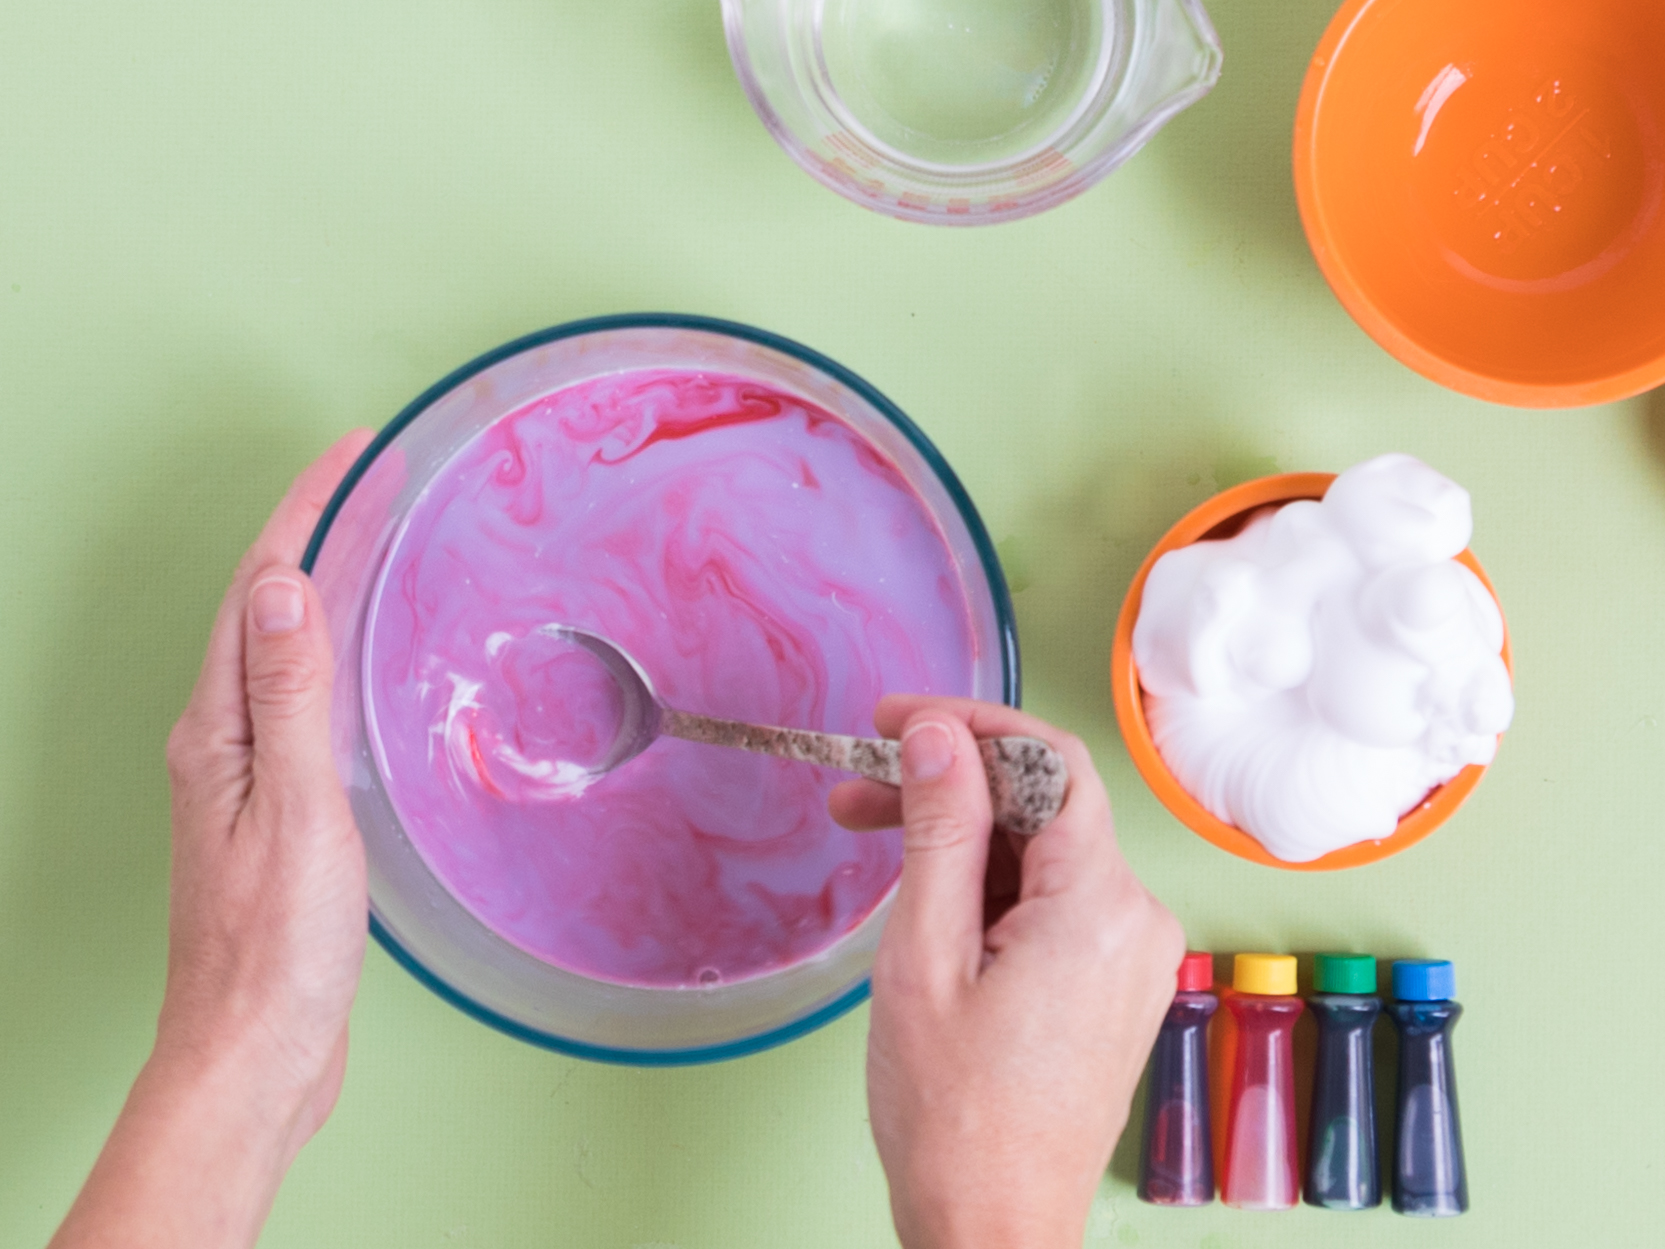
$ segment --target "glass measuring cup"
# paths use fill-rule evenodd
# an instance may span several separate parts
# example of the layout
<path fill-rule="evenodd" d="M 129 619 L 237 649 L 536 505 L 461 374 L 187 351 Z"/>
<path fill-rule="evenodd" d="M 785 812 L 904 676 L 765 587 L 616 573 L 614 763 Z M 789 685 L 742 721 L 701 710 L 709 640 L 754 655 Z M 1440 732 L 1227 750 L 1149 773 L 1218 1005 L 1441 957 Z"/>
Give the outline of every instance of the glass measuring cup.
<path fill-rule="evenodd" d="M 735 70 L 764 125 L 793 159 L 819 181 L 859 204 L 900 218 L 940 224 L 986 224 L 1035 214 L 1077 195 L 1129 158 L 1170 118 L 1208 92 L 1220 75 L 1220 44 L 1200 0 L 723 0 L 724 27 Z"/>

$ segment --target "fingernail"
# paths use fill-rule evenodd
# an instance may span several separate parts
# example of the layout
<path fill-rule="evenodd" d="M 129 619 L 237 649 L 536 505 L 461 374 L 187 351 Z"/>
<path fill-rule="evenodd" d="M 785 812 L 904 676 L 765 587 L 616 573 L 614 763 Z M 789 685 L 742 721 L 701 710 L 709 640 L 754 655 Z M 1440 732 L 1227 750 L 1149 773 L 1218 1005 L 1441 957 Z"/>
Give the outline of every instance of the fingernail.
<path fill-rule="evenodd" d="M 280 634 L 292 632 L 303 624 L 305 613 L 305 596 L 301 586 L 295 580 L 278 575 L 259 582 L 253 589 L 251 597 L 253 621 L 259 633 Z"/>
<path fill-rule="evenodd" d="M 914 727 L 903 736 L 901 747 L 901 761 L 904 778 L 911 781 L 931 781 L 939 778 L 947 772 L 954 760 L 954 738 L 948 729 L 939 723 L 928 722 Z"/>

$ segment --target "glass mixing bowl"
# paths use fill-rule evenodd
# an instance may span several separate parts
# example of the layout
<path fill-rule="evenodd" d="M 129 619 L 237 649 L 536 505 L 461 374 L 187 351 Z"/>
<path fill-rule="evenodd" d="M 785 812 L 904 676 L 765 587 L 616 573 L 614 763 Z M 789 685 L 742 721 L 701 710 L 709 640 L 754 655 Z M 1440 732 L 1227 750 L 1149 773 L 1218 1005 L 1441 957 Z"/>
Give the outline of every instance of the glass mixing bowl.
<path fill-rule="evenodd" d="M 776 141 L 812 176 L 858 204 L 905 219 L 941 224 L 985 224 L 1032 215 L 1077 195 L 1125 161 L 1174 115 L 1206 94 L 1220 75 L 1220 44 L 1200 0 L 722 0 L 730 58 L 754 108 Z"/>
<path fill-rule="evenodd" d="M 420 396 L 384 428 L 343 480 L 313 534 L 303 561 L 325 602 L 335 649 L 334 752 L 369 857 L 370 931 L 396 960 L 447 1001 L 515 1037 L 580 1057 L 654 1066 L 730 1058 L 789 1040 L 842 1014 L 866 997 L 871 963 L 890 904 L 889 896 L 854 929 L 814 957 L 754 978 L 702 988 L 648 988 L 594 980 L 543 962 L 500 938 L 451 896 L 407 838 L 381 779 L 366 732 L 361 675 L 364 623 L 385 554 L 407 513 L 435 474 L 484 427 L 535 398 L 603 374 L 646 368 L 692 369 L 743 375 L 802 397 L 842 418 L 890 457 L 933 514 L 959 567 L 976 644 L 973 696 L 1016 705 L 1019 693 L 1018 652 L 1009 595 L 992 545 L 967 493 L 930 441 L 895 405 L 851 371 L 797 343 L 743 325 L 690 316 L 643 314 L 600 318 L 558 326 L 504 345 L 455 371 Z"/>

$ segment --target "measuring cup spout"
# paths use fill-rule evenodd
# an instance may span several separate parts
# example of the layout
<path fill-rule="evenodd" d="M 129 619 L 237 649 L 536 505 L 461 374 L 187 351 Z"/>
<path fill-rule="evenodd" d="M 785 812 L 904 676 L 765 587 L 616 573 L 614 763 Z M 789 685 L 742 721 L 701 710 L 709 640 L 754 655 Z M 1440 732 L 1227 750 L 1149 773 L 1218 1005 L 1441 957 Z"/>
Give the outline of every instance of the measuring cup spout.
<path fill-rule="evenodd" d="M 1208 93 L 1219 79 L 1223 58 L 1219 39 L 1201 0 L 1136 0 L 1135 44 L 1130 57 L 1130 75 L 1123 104 L 1130 118 L 1128 141 L 1133 148 L 1144 143 L 1170 119 Z"/>

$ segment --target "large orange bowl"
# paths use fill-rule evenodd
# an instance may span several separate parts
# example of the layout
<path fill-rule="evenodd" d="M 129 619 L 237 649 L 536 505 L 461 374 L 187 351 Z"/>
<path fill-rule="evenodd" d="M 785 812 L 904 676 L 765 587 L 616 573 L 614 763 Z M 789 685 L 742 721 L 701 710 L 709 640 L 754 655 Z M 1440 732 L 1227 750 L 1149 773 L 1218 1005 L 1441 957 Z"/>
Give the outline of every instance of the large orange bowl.
<path fill-rule="evenodd" d="M 1250 834 L 1215 817 L 1184 789 L 1162 761 L 1146 721 L 1132 641 L 1146 579 L 1157 560 L 1168 552 L 1204 539 L 1232 536 L 1257 508 L 1305 499 L 1321 499 L 1336 476 L 1328 473 L 1298 473 L 1268 477 L 1241 484 L 1211 498 L 1177 522 L 1148 555 L 1135 576 L 1119 613 L 1111 660 L 1112 697 L 1120 729 L 1137 770 L 1162 803 L 1188 827 L 1215 846 L 1252 862 L 1293 871 L 1328 871 L 1360 866 L 1385 859 L 1421 841 L 1452 815 L 1478 784 L 1486 768 L 1471 764 L 1450 781 L 1430 792 L 1423 802 L 1401 819 L 1393 835 L 1380 840 L 1359 842 L 1307 863 L 1288 863 L 1273 856 Z M 1477 575 L 1496 601 L 1496 592 L 1473 553 L 1464 550 L 1457 559 Z M 1512 674 L 1512 655 L 1506 631 L 1502 657 Z"/>
<path fill-rule="evenodd" d="M 1302 222 L 1323 274 L 1347 310 L 1378 343 L 1404 363 L 1443 385 L 1484 400 L 1530 407 L 1575 407 L 1627 398 L 1665 382 L 1665 4 L 1660 0 L 1347 0 L 1333 20 L 1312 59 L 1299 102 L 1294 147 L 1295 180 Z"/>

